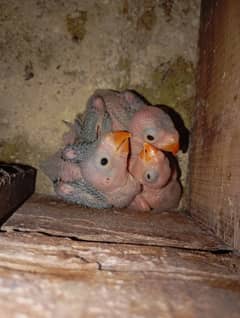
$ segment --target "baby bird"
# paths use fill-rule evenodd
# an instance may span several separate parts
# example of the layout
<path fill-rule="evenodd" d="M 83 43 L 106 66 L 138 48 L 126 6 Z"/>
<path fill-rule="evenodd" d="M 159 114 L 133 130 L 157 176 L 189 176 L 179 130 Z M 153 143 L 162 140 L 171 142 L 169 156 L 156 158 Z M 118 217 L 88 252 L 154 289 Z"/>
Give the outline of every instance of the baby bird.
<path fill-rule="evenodd" d="M 164 191 L 166 198 L 170 194 L 170 200 L 180 186 L 177 180 L 177 173 L 171 171 L 168 160 L 160 150 L 154 152 L 149 150 L 150 144 L 162 150 L 177 153 L 179 146 L 179 136 L 169 115 L 159 108 L 148 105 L 138 95 L 131 91 L 118 92 L 109 90 L 97 90 L 88 100 L 85 112 L 76 118 L 74 123 L 70 127 L 70 132 L 64 135 L 65 149 L 59 151 L 42 165 L 44 171 L 53 182 L 57 194 L 66 199 L 86 206 L 99 208 L 118 207 L 126 207 L 133 201 L 132 206 L 145 210 L 159 208 L 159 199 L 155 204 L 156 191 L 152 196 L 151 189 Z M 153 160 L 150 172 L 139 176 L 148 168 L 146 162 Z M 131 152 L 128 146 L 131 132 Z M 144 191 L 140 193 L 141 183 Z M 144 143 L 144 154 L 141 150 Z M 151 160 L 146 160 L 148 154 Z M 129 162 L 129 151 L 131 154 Z M 154 182 L 149 181 L 154 178 Z M 133 175 L 129 173 L 128 168 Z M 159 172 L 160 176 L 156 177 Z M 129 133 L 124 130 L 129 130 Z"/>
<path fill-rule="evenodd" d="M 151 144 L 157 148 L 161 150 L 167 151 L 176 154 L 179 149 L 179 135 L 174 125 L 172 120 L 169 115 L 157 106 L 147 106 L 141 108 L 138 112 L 135 113 L 131 120 L 129 124 L 129 130 L 132 136 L 131 141 L 131 152 L 133 156 L 137 155 L 140 152 L 144 142 Z"/>
<path fill-rule="evenodd" d="M 90 100 L 95 97 L 102 98 L 105 106 L 105 110 L 109 115 L 111 122 L 113 131 L 120 130 L 126 130 L 130 131 L 132 135 L 131 142 L 131 155 L 138 154 L 144 142 L 150 143 L 159 149 L 171 152 L 175 154 L 179 151 L 179 135 L 170 116 L 158 106 L 150 106 L 137 94 L 131 90 L 127 90 L 120 92 L 107 89 L 99 89 L 95 91 Z M 86 109 L 86 113 L 88 113 L 90 104 L 89 102 Z"/>
<path fill-rule="evenodd" d="M 127 169 L 129 150 L 129 142 L 130 134 L 125 131 L 108 132 L 96 141 L 90 144 L 73 145 L 65 148 L 63 155 L 64 159 L 79 165 L 81 171 L 82 179 L 59 184 L 56 188 L 57 193 L 68 200 L 91 207 L 101 208 L 114 206 L 119 208 L 128 206 L 129 204 L 140 190 L 140 183 L 129 173 Z M 87 201 L 85 199 L 87 195 Z"/>
<path fill-rule="evenodd" d="M 128 126 L 131 119 L 135 112 L 141 109 L 145 104 L 144 102 L 135 92 L 128 90 L 120 92 L 118 91 L 107 89 L 99 89 L 94 92 L 93 96 L 97 96 L 101 97 L 104 101 L 106 109 L 109 114 L 112 121 L 112 131 L 121 130 L 128 130 Z"/>
<path fill-rule="evenodd" d="M 101 97 L 104 101 L 106 109 L 112 121 L 112 130 L 126 130 L 130 131 L 132 135 L 131 142 L 132 151 L 133 155 L 138 154 L 144 142 L 152 144 L 159 149 L 171 152 L 175 154 L 179 151 L 179 135 L 170 116 L 158 106 L 152 106 L 148 104 L 139 96 L 135 92 L 128 90 L 120 92 L 106 89 L 100 89 L 95 91 L 94 95 Z"/>
<path fill-rule="evenodd" d="M 89 98 L 87 105 L 87 112 L 80 116 L 77 116 L 73 124 L 67 123 L 70 129 L 68 132 L 63 135 L 63 141 L 65 146 L 74 145 L 81 145 L 77 147 L 85 148 L 89 145 L 93 146 L 95 141 L 103 134 L 107 132 L 111 131 L 111 120 L 109 115 L 106 109 L 105 104 L 102 98 L 98 96 L 93 96 Z M 40 163 L 40 166 L 43 171 L 54 183 L 60 181 L 60 180 L 64 182 L 73 181 L 81 178 L 81 170 L 80 166 L 74 163 L 64 160 L 62 153 L 63 153 L 63 149 L 60 149 L 54 154 L 45 161 Z"/>
<path fill-rule="evenodd" d="M 141 211 L 150 211 L 148 210 L 161 211 L 177 207 L 181 196 L 181 187 L 177 179 L 177 174 L 176 169 L 172 170 L 167 156 L 161 151 L 149 144 L 145 142 L 143 148 L 137 157 L 131 159 L 129 168 L 131 173 L 142 185 L 142 192 L 138 194 L 132 202 L 129 207 Z"/>

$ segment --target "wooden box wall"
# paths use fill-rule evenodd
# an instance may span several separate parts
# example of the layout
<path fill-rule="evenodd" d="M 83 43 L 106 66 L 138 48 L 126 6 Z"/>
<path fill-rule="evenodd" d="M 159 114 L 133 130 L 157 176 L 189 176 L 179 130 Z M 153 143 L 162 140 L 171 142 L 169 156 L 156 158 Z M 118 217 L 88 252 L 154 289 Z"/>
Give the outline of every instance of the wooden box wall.
<path fill-rule="evenodd" d="M 240 163 L 239 159 L 240 151 L 240 35 L 240 1 L 216 0 L 203 0 L 202 5 L 199 47 L 200 51 L 197 96 L 197 106 L 193 130 L 190 160 L 190 189 L 189 208 L 193 215 L 212 228 L 216 234 L 233 247 L 240 249 Z"/>

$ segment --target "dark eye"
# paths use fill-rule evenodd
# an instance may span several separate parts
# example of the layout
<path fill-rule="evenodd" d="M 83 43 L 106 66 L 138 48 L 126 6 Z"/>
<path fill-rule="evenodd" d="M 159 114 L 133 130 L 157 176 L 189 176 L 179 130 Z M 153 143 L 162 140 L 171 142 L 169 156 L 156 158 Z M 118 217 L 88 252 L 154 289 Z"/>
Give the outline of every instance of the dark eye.
<path fill-rule="evenodd" d="M 146 170 L 144 177 L 147 182 L 152 183 L 156 181 L 157 180 L 159 176 L 159 172 L 156 170 L 148 170 L 147 172 Z"/>
<path fill-rule="evenodd" d="M 150 141 L 153 141 L 154 140 L 154 136 L 150 135 L 147 135 L 147 139 Z"/>
<path fill-rule="evenodd" d="M 104 166 L 108 164 L 108 159 L 104 157 L 105 158 L 101 158 L 100 162 L 102 166 Z"/>
<path fill-rule="evenodd" d="M 151 177 L 150 173 L 147 173 L 146 178 L 149 180 L 151 180 Z"/>

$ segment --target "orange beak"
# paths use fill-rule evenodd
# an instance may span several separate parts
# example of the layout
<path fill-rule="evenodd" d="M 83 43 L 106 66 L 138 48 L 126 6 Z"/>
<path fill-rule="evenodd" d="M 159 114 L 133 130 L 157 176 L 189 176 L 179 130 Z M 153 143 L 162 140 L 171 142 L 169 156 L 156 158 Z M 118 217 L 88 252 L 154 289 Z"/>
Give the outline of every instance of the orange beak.
<path fill-rule="evenodd" d="M 176 134 L 173 136 L 168 136 L 167 140 L 165 140 L 165 144 L 159 148 L 161 148 L 161 150 L 173 153 L 175 155 L 176 155 L 180 148 L 179 140 L 179 136 L 180 135 Z"/>
<path fill-rule="evenodd" d="M 179 143 L 177 142 L 169 144 L 168 144 L 160 148 L 163 150 L 168 152 L 172 152 L 175 156 L 176 155 L 180 148 Z"/>
<path fill-rule="evenodd" d="M 149 162 L 151 160 L 157 155 L 158 151 L 158 149 L 150 144 L 146 143 L 144 143 L 143 149 L 139 154 L 140 158 L 145 162 Z"/>
<path fill-rule="evenodd" d="M 111 133 L 112 135 L 114 144 L 116 148 L 116 152 L 123 153 L 129 153 L 129 139 L 131 136 L 131 134 L 127 131 L 116 131 Z"/>

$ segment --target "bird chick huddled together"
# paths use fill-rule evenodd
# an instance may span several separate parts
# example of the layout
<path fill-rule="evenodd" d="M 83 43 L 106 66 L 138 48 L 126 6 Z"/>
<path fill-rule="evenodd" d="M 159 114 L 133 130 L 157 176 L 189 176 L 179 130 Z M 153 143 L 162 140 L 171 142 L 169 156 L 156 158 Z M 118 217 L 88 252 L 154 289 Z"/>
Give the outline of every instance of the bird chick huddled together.
<path fill-rule="evenodd" d="M 96 90 L 89 99 L 84 113 L 76 117 L 74 123 L 68 125 L 71 129 L 63 135 L 64 147 L 58 151 L 46 161 L 41 164 L 41 168 L 52 181 L 57 195 L 66 200 L 84 206 L 96 208 L 127 207 L 141 211 L 160 211 L 177 207 L 181 196 L 181 189 L 175 156 L 179 149 L 179 135 L 170 116 L 160 107 L 147 104 L 139 95 L 129 90 L 121 92 L 110 90 Z"/>

